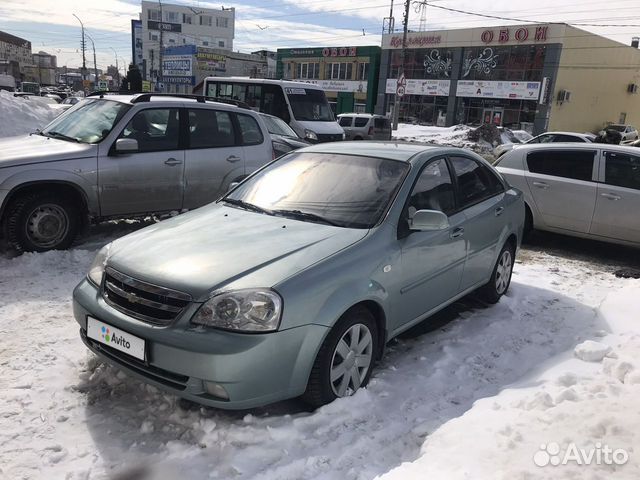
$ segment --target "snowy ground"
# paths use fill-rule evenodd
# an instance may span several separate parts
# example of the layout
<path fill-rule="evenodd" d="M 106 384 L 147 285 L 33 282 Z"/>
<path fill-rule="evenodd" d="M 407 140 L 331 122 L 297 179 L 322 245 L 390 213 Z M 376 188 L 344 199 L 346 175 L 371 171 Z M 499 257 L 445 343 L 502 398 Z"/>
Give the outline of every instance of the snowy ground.
<path fill-rule="evenodd" d="M 522 251 L 509 295 L 497 305 L 488 307 L 469 296 L 393 343 L 366 390 L 310 413 L 296 400 L 242 413 L 180 407 L 176 398 L 145 385 L 96 360 L 81 343 L 69 303 L 72 289 L 85 273 L 96 250 L 108 240 L 138 228 L 140 223 L 102 225 L 81 245 L 72 251 L 25 255 L 11 259 L 0 253 L 0 382 L 0 477 L 15 479 L 98 479 L 128 471 L 130 478 L 143 478 L 131 468 L 146 466 L 155 478 L 272 479 L 384 479 L 604 478 L 639 478 L 638 436 L 640 421 L 637 406 L 640 379 L 636 365 L 640 354 L 640 328 L 633 322 L 640 303 L 640 280 L 618 279 L 611 273 L 621 265 L 640 265 L 633 251 L 586 242 L 545 237 L 535 246 Z M 629 451 L 629 463 L 615 472 L 602 466 L 536 466 L 532 459 L 542 444 L 574 442 L 584 449 L 596 441 Z M 579 360 L 573 350 L 588 339 L 611 347 L 610 353 L 594 344 L 584 344 L 579 354 L 596 361 Z"/>
<path fill-rule="evenodd" d="M 27 134 L 33 132 L 37 129 L 43 127 L 56 117 L 60 112 L 50 108 L 45 104 L 40 103 L 31 99 L 26 99 L 13 96 L 13 93 L 5 91 L 0 91 L 0 138 L 4 137 Z"/>

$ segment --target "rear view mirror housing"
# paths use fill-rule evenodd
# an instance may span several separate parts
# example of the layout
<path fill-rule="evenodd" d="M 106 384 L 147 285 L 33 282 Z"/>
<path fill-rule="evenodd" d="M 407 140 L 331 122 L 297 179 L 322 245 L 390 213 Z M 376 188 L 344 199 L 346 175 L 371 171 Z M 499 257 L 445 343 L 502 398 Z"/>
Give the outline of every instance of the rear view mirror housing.
<path fill-rule="evenodd" d="M 119 154 L 134 153 L 139 150 L 138 142 L 136 139 L 124 138 L 116 140 L 115 147 L 115 152 Z"/>
<path fill-rule="evenodd" d="M 418 210 L 409 221 L 410 229 L 413 231 L 438 231 L 447 229 L 450 225 L 447 217 L 443 212 L 434 210 L 428 210 Z"/>

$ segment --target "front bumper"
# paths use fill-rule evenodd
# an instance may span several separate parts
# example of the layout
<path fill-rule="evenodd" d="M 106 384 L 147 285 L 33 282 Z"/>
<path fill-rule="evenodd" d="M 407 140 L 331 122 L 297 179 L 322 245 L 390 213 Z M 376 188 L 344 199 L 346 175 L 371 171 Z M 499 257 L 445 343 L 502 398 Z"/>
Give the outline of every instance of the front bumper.
<path fill-rule="evenodd" d="M 158 327 L 129 317 L 110 306 L 103 300 L 96 287 L 85 279 L 74 289 L 73 302 L 74 317 L 80 326 L 80 336 L 88 348 L 103 359 L 145 382 L 176 395 L 205 405 L 226 409 L 240 409 L 251 408 L 298 396 L 303 393 L 316 355 L 327 332 L 327 326 L 308 325 L 266 334 L 242 334 L 192 326 L 188 321 L 200 305 L 194 304 L 170 327 Z M 147 345 L 147 362 L 141 361 L 86 337 L 87 315 L 144 339 Z M 228 394 L 228 400 L 207 393 L 205 381 L 221 385 Z"/>

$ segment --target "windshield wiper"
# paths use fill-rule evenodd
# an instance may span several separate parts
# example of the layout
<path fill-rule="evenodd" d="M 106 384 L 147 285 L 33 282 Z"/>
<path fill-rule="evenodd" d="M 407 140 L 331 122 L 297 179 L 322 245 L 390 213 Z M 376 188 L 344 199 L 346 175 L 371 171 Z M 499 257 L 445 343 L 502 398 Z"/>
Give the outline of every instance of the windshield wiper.
<path fill-rule="evenodd" d="M 83 143 L 77 138 L 73 137 L 54 131 L 49 131 L 45 133 L 47 134 L 42 133 L 44 136 L 48 136 L 52 138 L 55 138 L 63 140 L 70 141 L 78 143 Z"/>
<path fill-rule="evenodd" d="M 298 210 L 273 210 L 272 213 L 276 215 L 287 217 L 303 219 L 334 226 L 343 226 L 335 222 L 319 215 L 309 212 L 305 212 Z"/>
<path fill-rule="evenodd" d="M 251 203 L 246 202 L 242 200 L 228 198 L 224 198 L 221 200 L 232 205 L 238 206 L 247 210 L 270 215 L 273 215 L 273 212 L 267 209 L 258 206 Z"/>

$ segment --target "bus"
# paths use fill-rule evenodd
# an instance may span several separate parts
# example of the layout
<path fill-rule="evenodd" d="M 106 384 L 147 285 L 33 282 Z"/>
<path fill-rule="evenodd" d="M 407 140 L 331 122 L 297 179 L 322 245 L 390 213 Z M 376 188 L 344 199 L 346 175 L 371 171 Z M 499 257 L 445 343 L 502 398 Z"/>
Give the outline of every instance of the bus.
<path fill-rule="evenodd" d="M 35 82 L 24 82 L 23 80 L 20 87 L 22 92 L 25 92 L 32 93 L 36 95 L 40 95 L 40 84 Z"/>
<path fill-rule="evenodd" d="M 300 137 L 313 143 L 327 142 L 344 140 L 344 130 L 338 125 L 322 88 L 308 83 L 278 80 L 240 77 L 208 77 L 204 79 L 203 94 L 207 96 L 241 101 L 249 105 L 252 109 L 279 117 L 289 124 Z"/>

